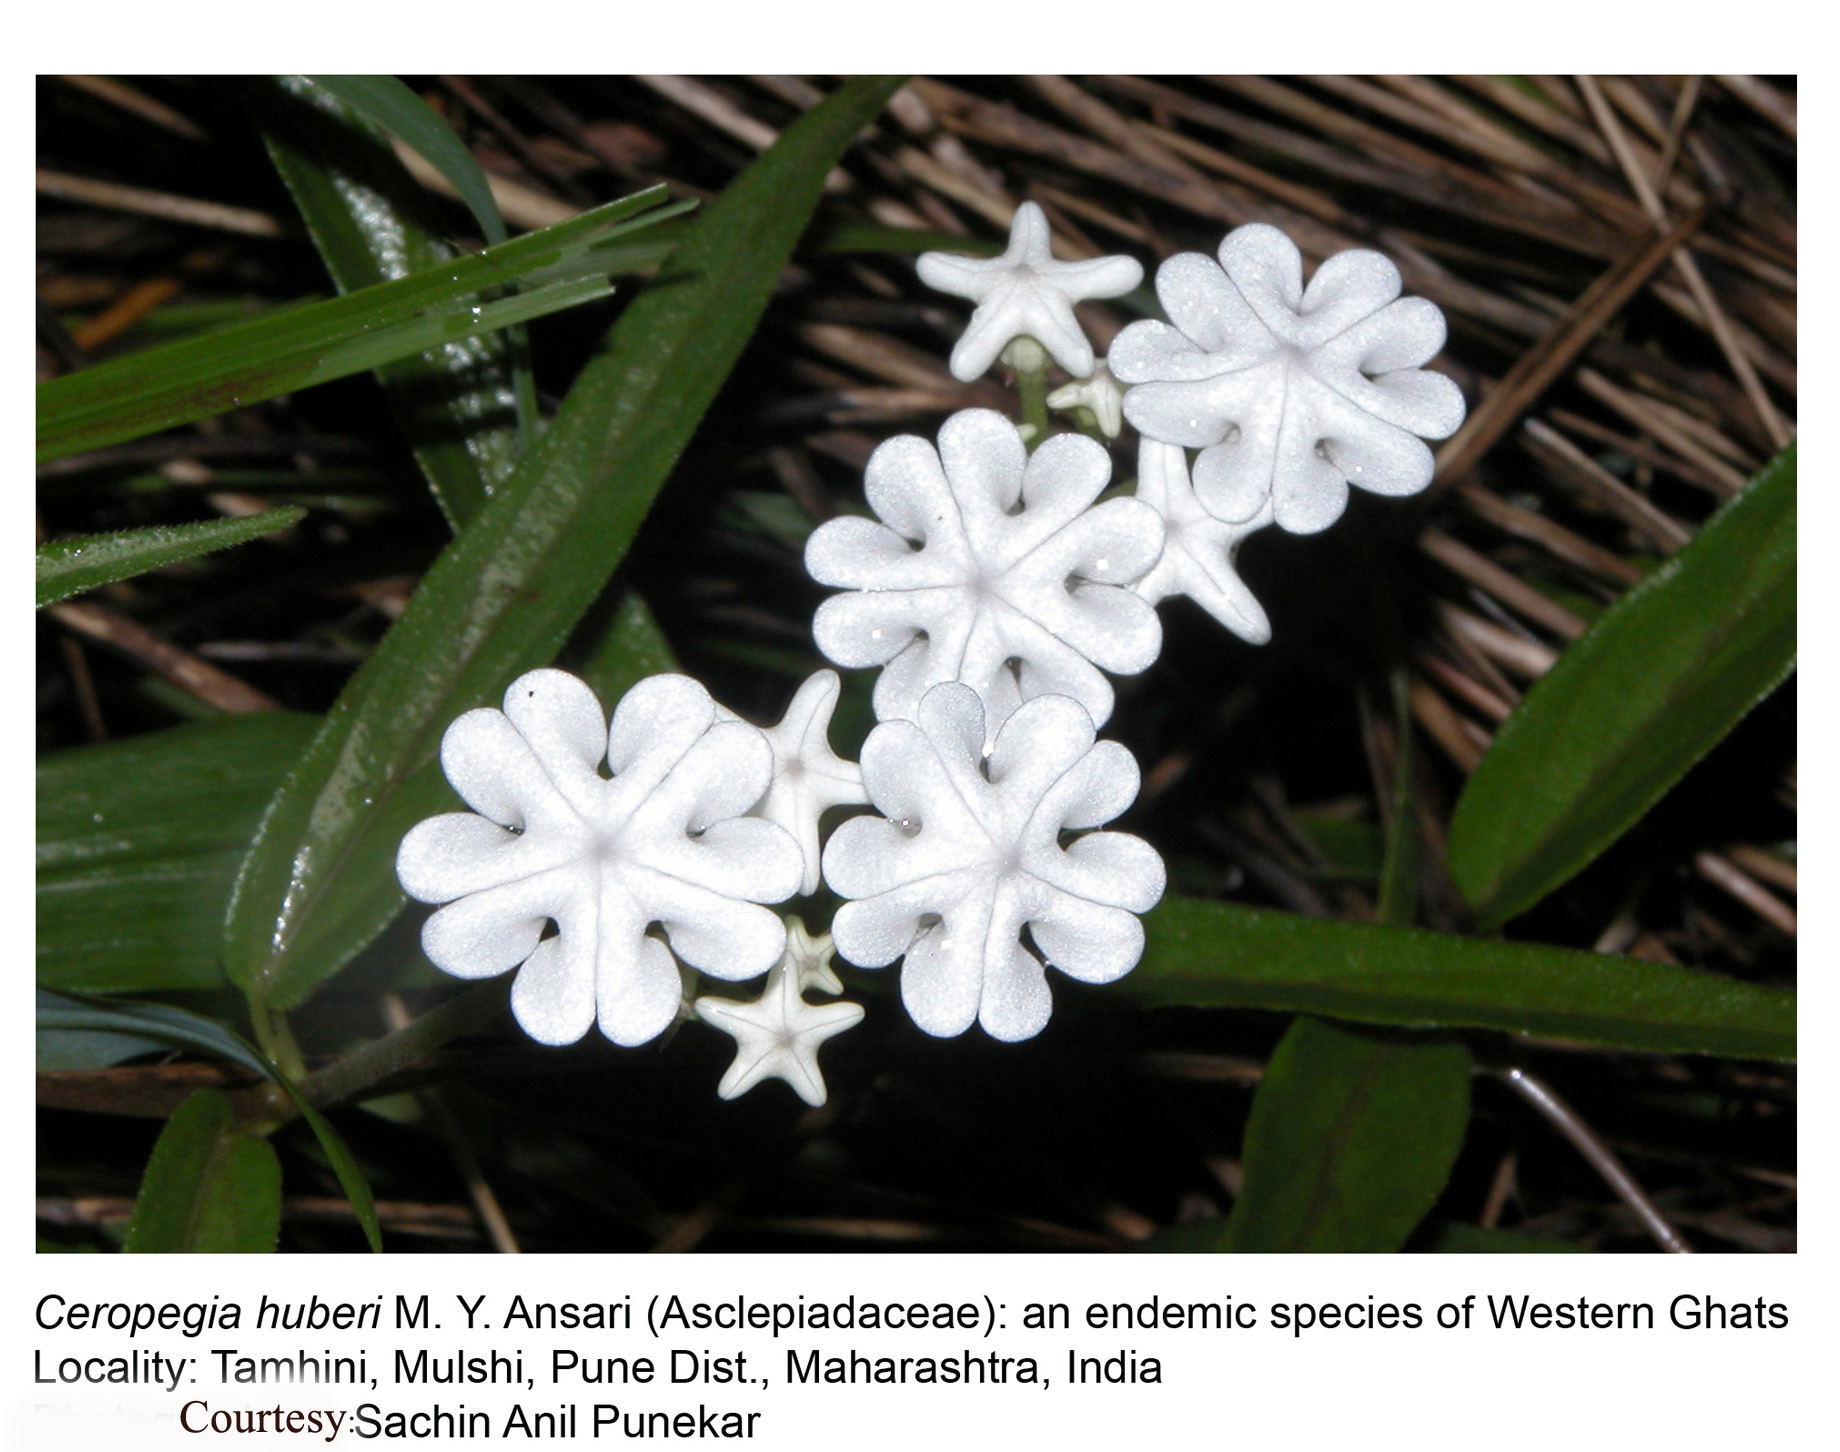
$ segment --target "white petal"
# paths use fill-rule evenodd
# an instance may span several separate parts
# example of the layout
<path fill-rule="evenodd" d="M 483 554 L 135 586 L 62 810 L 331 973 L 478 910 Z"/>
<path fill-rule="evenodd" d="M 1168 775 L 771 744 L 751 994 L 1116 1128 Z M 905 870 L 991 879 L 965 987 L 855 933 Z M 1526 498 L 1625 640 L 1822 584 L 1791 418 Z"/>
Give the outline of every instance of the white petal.
<path fill-rule="evenodd" d="M 597 768 L 605 752 L 604 714 L 591 689 L 581 679 L 560 670 L 542 669 L 523 674 L 508 687 L 503 700 L 505 716 L 523 738 L 556 787 L 578 810 L 600 789 L 601 780 Z"/>
<path fill-rule="evenodd" d="M 554 1046 L 572 1044 L 582 1037 L 595 1020 L 594 941 L 581 942 L 556 936 L 542 941 L 526 961 L 512 984 L 511 1005 L 516 1022 L 537 1042 Z"/>
<path fill-rule="evenodd" d="M 1242 366 L 1250 348 L 1255 356 L 1267 352 L 1274 342 L 1241 293 L 1215 261 L 1199 252 L 1173 255 L 1160 266 L 1157 277 L 1157 293 L 1171 322 L 1214 362 L 1208 373 L 1193 373 L 1185 376 L 1201 377 Z"/>
<path fill-rule="evenodd" d="M 1299 326 L 1295 340 L 1297 346 L 1316 348 L 1393 302 L 1399 295 L 1402 283 L 1396 266 L 1380 252 L 1354 248 L 1331 256 L 1317 269 L 1301 301 Z"/>
<path fill-rule="evenodd" d="M 978 1020 L 988 1034 L 1001 1042 L 1018 1042 L 1040 1034 L 1051 1016 L 1052 1000 L 1042 963 L 1018 943 L 1012 946 L 1005 962 L 994 971 L 988 972 L 979 1003 Z M 903 968 L 904 992 L 908 969 Z"/>
<path fill-rule="evenodd" d="M 1031 932 L 1050 965 L 1083 982 L 1099 984 L 1112 982 L 1128 973 L 1142 957 L 1145 930 L 1137 916 L 1119 908 L 1104 906 L 1063 893 L 1057 895 L 1049 912 L 1031 921 Z"/>
<path fill-rule="evenodd" d="M 434 913 L 422 926 L 421 941 L 429 960 L 446 972 L 467 979 L 493 977 L 519 965 L 535 950 L 546 922 L 552 917 L 565 893 L 558 891 L 562 885 L 548 875 L 528 878 L 465 896 Z"/>
<path fill-rule="evenodd" d="M 1176 328 L 1157 320 L 1142 320 L 1128 325 L 1114 339 L 1108 354 L 1108 367 L 1121 382 L 1128 384 L 1199 379 L 1213 376 L 1224 369 L 1216 355 L 1200 347 Z"/>
<path fill-rule="evenodd" d="M 1020 499 L 1028 454 L 1014 423 L 989 409 L 966 409 L 949 416 L 938 434 L 939 459 L 950 485 L 950 494 L 969 534 L 989 529 L 995 521 L 1007 516 Z"/>
<path fill-rule="evenodd" d="M 442 903 L 568 862 L 576 853 L 574 843 L 520 836 L 472 813 L 450 813 L 423 820 L 407 833 L 398 851 L 397 873 L 406 893 L 421 902 Z"/>
<path fill-rule="evenodd" d="M 1281 341 L 1294 346 L 1299 344 L 1296 314 L 1302 302 L 1302 258 L 1295 244 L 1281 230 L 1267 224 L 1250 224 L 1234 229 L 1222 242 L 1218 255 L 1228 278 L 1262 322 Z"/>
<path fill-rule="evenodd" d="M 456 718 L 443 735 L 441 753 L 443 772 L 467 805 L 498 824 L 523 830 L 533 816 L 545 822 L 571 816 L 575 812 L 522 734 L 500 710 L 479 707 Z M 597 720 L 592 749 L 598 762 L 603 737 Z"/>
<path fill-rule="evenodd" d="M 644 1044 L 659 1036 L 676 1020 L 682 1004 L 682 984 L 675 961 L 664 945 L 648 935 L 634 934 L 616 942 L 603 941 L 593 986 L 600 1031 L 614 1043 L 629 1047 Z M 520 1022 L 530 1027 L 520 1014 Z"/>

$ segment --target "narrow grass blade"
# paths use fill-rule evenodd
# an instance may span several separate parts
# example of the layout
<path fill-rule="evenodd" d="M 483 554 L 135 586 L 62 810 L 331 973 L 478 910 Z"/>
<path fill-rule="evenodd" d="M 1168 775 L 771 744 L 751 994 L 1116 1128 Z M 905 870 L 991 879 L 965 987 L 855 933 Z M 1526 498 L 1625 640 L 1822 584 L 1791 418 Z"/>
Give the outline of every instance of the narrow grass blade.
<path fill-rule="evenodd" d="M 1451 875 L 1486 927 L 1499 924 L 1539 902 L 1612 844 L 1793 670 L 1796 650 L 1796 452 L 1793 444 L 1722 508 L 1693 541 L 1604 614 L 1529 692 L 1468 782 L 1454 814 L 1448 851 Z"/>
<path fill-rule="evenodd" d="M 317 1138 L 352 1206 L 354 1214 L 373 1254 L 382 1252 L 381 1231 L 372 1194 L 366 1178 L 343 1138 L 322 1113 L 307 1100 L 291 1082 L 277 1073 L 276 1079 L 288 1093 Z"/>
<path fill-rule="evenodd" d="M 273 1077 L 272 1067 L 254 1047 L 217 1020 L 169 1005 L 71 995 L 40 989 L 37 996 L 36 1025 L 40 1032 L 83 1032 L 128 1034 L 194 1050 L 226 1060 L 263 1077 Z"/>
<path fill-rule="evenodd" d="M 319 719 L 280 711 L 231 716 L 112 742 L 46 754 L 37 763 L 37 978 L 46 987 L 95 992 L 151 991 L 222 986 L 221 921 L 238 865 L 248 849 L 264 808 L 317 729 Z"/>
<path fill-rule="evenodd" d="M 588 294 L 553 289 L 604 278 L 657 254 L 652 246 L 631 247 L 631 233 L 676 213 L 662 206 L 664 189 L 655 188 L 470 256 L 430 266 L 398 279 L 103 363 L 38 386 L 38 462 L 127 440 L 391 362 L 444 342 L 467 338 L 580 301 Z M 534 310 L 523 296 L 489 303 L 486 294 L 515 282 L 542 289 L 543 303 Z M 488 319 L 475 310 L 495 309 Z"/>
<path fill-rule="evenodd" d="M 297 78 L 308 85 L 317 85 L 346 107 L 347 112 L 383 132 L 395 136 L 427 160 L 453 186 L 478 223 L 488 243 L 505 242 L 509 234 L 486 175 L 452 128 L 396 76 L 318 76 Z M 535 385 L 528 361 L 528 340 L 522 327 L 508 328 L 505 343 L 512 365 L 514 399 L 521 441 L 533 439 L 539 421 Z"/>
<path fill-rule="evenodd" d="M 340 293 L 347 293 L 452 260 L 455 251 L 444 238 L 433 200 L 400 163 L 387 138 L 329 91 L 303 76 L 278 78 L 253 92 L 268 151 Z M 514 465 L 519 451 L 518 388 L 510 349 L 504 334 L 488 334 L 469 339 L 446 341 L 422 354 L 378 369 L 377 377 L 441 508 L 457 530 Z"/>
<path fill-rule="evenodd" d="M 268 1141 L 237 1130 L 230 1101 L 216 1090 L 199 1090 L 179 1105 L 157 1141 L 138 1194 L 122 1249 L 132 1253 L 200 1253 L 273 1252 L 280 1231 L 281 1167 Z"/>
<path fill-rule="evenodd" d="M 699 216 L 656 282 L 625 311 L 536 446 L 421 582 L 407 610 L 347 687 L 321 733 L 275 799 L 241 873 L 226 925 L 225 954 L 230 975 L 260 1004 L 283 1009 L 301 1001 L 383 927 L 403 903 L 392 870 L 397 843 L 411 824 L 454 801 L 435 764 L 441 733 L 462 710 L 496 701 L 520 671 L 548 662 L 609 578 L 684 445 L 746 342 L 820 194 L 825 175 L 899 82 L 877 78 L 854 81 L 795 123 Z"/>
<path fill-rule="evenodd" d="M 1243 1159 L 1245 1182 L 1220 1242 L 1220 1250 L 1236 1252 L 1387 1252 L 1397 1250 L 1436 1201 L 1462 1143 L 1469 1114 L 1469 1055 L 1462 1042 L 1335 1024 L 1305 1016 L 1298 1019 L 1277 1048 L 1261 1081 L 1246 1129 Z"/>
<path fill-rule="evenodd" d="M 1416 1027 L 1475 1027 L 1561 1038 L 1620 1048 L 1789 1060 L 1797 1053 L 1794 993 L 1646 960 L 1520 943 L 1465 938 L 1421 930 L 1312 919 L 1170 896 L 1148 915 L 1146 959 L 1122 984 L 1146 1004 L 1255 1008 L 1316 1013 L 1365 1022 Z"/>
<path fill-rule="evenodd" d="M 392 76 L 347 76 L 317 75 L 304 78 L 320 86 L 368 121 L 396 135 L 433 165 L 456 188 L 490 243 L 506 240 L 508 233 L 487 178 L 471 153 L 447 124 L 401 80 Z"/>
<path fill-rule="evenodd" d="M 296 507 L 281 507 L 247 517 L 181 525 L 157 526 L 48 542 L 37 547 L 36 567 L 37 605 L 43 606 L 109 582 L 124 579 L 198 555 L 240 544 L 298 523 L 306 511 Z"/>
<path fill-rule="evenodd" d="M 165 1040 L 144 1034 L 86 1027 L 52 1026 L 40 1021 L 35 1027 L 35 1066 L 38 1074 L 109 1067 L 139 1055 L 165 1050 Z M 72 1001 L 41 987 L 35 990 L 37 1012 L 49 1010 L 54 1016 L 58 1009 L 69 1005 Z"/>
<path fill-rule="evenodd" d="M 365 1177 L 341 1135 L 299 1089 L 254 1047 L 218 1021 L 168 1005 L 79 997 L 39 989 L 36 1027 L 40 1041 L 52 1040 L 68 1049 L 87 1038 L 92 1053 L 101 1051 L 108 1040 L 120 1046 L 153 1044 L 185 1047 L 226 1060 L 274 1081 L 288 1095 L 317 1137 L 374 1252 L 381 1250 L 381 1236 L 372 1195 Z"/>

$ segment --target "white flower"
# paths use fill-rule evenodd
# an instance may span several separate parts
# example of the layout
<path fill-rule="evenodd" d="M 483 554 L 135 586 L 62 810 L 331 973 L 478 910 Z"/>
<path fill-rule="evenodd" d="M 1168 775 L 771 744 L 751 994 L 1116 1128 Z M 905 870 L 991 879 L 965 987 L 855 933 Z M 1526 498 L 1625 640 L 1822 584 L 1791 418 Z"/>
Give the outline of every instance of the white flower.
<path fill-rule="evenodd" d="M 845 989 L 832 964 L 836 950 L 829 932 L 813 938 L 797 914 L 786 915 L 787 943 L 784 961 L 797 967 L 798 984 L 802 991 L 816 991 L 832 995 L 841 995 Z"/>
<path fill-rule="evenodd" d="M 858 1024 L 865 1014 L 861 1004 L 846 1002 L 811 1004 L 802 995 L 806 986 L 841 992 L 841 985 L 828 965 L 832 950 L 829 935 L 813 941 L 797 917 L 787 919 L 787 946 L 782 958 L 771 970 L 761 998 L 747 1002 L 703 995 L 695 1001 L 696 1012 L 707 1022 L 737 1039 L 737 1056 L 717 1088 L 721 1099 L 734 1099 L 768 1078 L 783 1078 L 808 1105 L 820 1106 L 828 1094 L 817 1061 L 817 1050 L 828 1039 Z"/>
<path fill-rule="evenodd" d="M 1140 439 L 1136 497 L 1154 507 L 1165 520 L 1166 543 L 1157 565 L 1133 588 L 1151 604 L 1173 595 L 1187 595 L 1238 636 L 1254 645 L 1269 641 L 1272 632 L 1265 612 L 1235 571 L 1235 556 L 1242 539 L 1272 522 L 1269 503 L 1243 523 L 1229 523 L 1214 517 L 1200 505 L 1190 481 L 1183 449 L 1145 438 Z"/>
<path fill-rule="evenodd" d="M 803 682 L 778 725 L 763 730 L 773 753 L 773 783 L 752 813 L 781 827 L 798 841 L 805 867 L 799 895 L 812 895 L 820 885 L 819 819 L 824 811 L 835 806 L 866 804 L 859 766 L 836 756 L 828 742 L 828 729 L 842 686 L 836 672 L 822 669 Z"/>
<path fill-rule="evenodd" d="M 1100 431 L 1107 439 L 1116 439 L 1121 434 L 1124 422 L 1123 405 L 1124 392 L 1109 369 L 1107 360 L 1101 359 L 1096 363 L 1091 377 L 1064 385 L 1046 397 L 1049 407 L 1065 411 L 1082 405 L 1092 411 Z"/>
<path fill-rule="evenodd" d="M 1443 314 L 1427 299 L 1399 298 L 1402 283 L 1394 264 L 1377 252 L 1350 249 L 1326 260 L 1304 290 L 1299 251 L 1281 231 L 1255 223 L 1230 232 L 1219 248 L 1220 266 L 1200 253 L 1179 254 L 1161 265 L 1157 293 L 1174 326 L 1148 321 L 1129 325 L 1112 344 L 1109 366 L 1127 384 L 1125 414 L 1144 435 L 1162 442 L 1202 449 L 1194 469 L 1194 489 L 1207 510 L 1232 524 L 1250 521 L 1269 502 L 1278 525 L 1303 534 L 1326 528 L 1344 511 L 1350 483 L 1387 496 L 1415 493 L 1430 482 L 1434 460 L 1422 440 L 1453 434 L 1465 415 L 1461 393 L 1449 378 L 1421 369 L 1444 345 Z"/>
<path fill-rule="evenodd" d="M 442 764 L 450 783 L 475 812 L 438 815 L 407 833 L 397 857 L 398 877 L 412 898 L 445 904 L 423 927 L 422 946 L 436 966 L 459 977 L 484 979 L 522 965 L 510 996 L 515 1017 L 532 1037 L 548 1045 L 574 1042 L 597 1019 L 608 1038 L 626 1046 L 646 1042 L 667 1028 L 678 1012 L 683 990 L 670 949 L 646 930 L 656 922 L 685 962 L 724 979 L 746 979 L 767 970 L 784 952 L 785 925 L 763 906 L 792 896 L 802 877 L 798 844 L 777 825 L 743 816 L 769 789 L 773 754 L 761 732 L 744 722 L 723 719 L 702 685 L 679 674 L 649 677 L 625 694 L 609 727 L 588 685 L 562 671 L 537 669 L 508 688 L 503 710 L 473 709 L 452 722 L 442 742 Z M 604 779 L 598 769 L 604 755 L 614 774 Z"/>
<path fill-rule="evenodd" d="M 1154 609 L 1127 588 L 1156 562 L 1163 528 L 1152 507 L 1122 498 L 1089 508 L 1110 477 L 1105 448 L 1077 434 L 1051 437 L 1030 457 L 1015 426 L 994 411 L 966 409 L 945 421 L 937 449 L 917 436 L 900 436 L 877 447 L 866 469 L 865 495 L 884 525 L 862 518 L 833 519 L 814 532 L 806 548 L 806 568 L 821 583 L 853 588 L 824 602 L 814 619 L 814 637 L 826 657 L 846 667 L 886 665 L 872 697 L 879 719 L 912 717 L 928 688 L 954 679 L 973 685 L 985 703 L 992 732 L 1024 698 L 1051 693 L 1072 696 L 1101 724 L 1112 711 L 1113 691 L 1098 668 L 1129 675 L 1149 667 L 1161 649 L 1161 630 Z"/>
<path fill-rule="evenodd" d="M 978 259 L 937 252 L 922 253 L 917 264 L 920 277 L 930 287 L 977 303 L 971 322 L 951 355 L 950 370 L 959 381 L 970 382 L 981 376 L 1013 337 L 1032 336 L 1071 374 L 1082 378 L 1093 370 L 1093 351 L 1072 311 L 1073 302 L 1122 295 L 1140 284 L 1143 275 L 1141 263 L 1122 255 L 1072 262 L 1057 261 L 1051 256 L 1048 221 L 1037 203 L 1025 202 L 1016 210 L 1007 250 L 998 258 Z"/>
<path fill-rule="evenodd" d="M 1093 722 L 1077 702 L 1060 695 L 1026 701 L 1004 724 L 986 761 L 984 709 L 970 688 L 953 682 L 933 688 L 921 702 L 917 720 L 884 722 L 869 735 L 862 757 L 865 786 L 882 817 L 856 817 L 836 828 L 824 852 L 824 878 L 844 898 L 831 927 L 840 953 L 853 964 L 880 968 L 903 956 L 902 999 L 919 1028 L 938 1036 L 957 1035 L 975 1019 L 997 1040 L 1022 1040 L 1042 1030 L 1052 1009 L 1043 963 L 1020 942 L 1025 926 L 1047 962 L 1083 982 L 1111 982 L 1135 967 L 1143 948 L 1143 928 L 1136 915 L 1157 903 L 1166 882 L 1162 861 L 1148 843 L 1124 833 L 1094 831 L 1062 847 L 1061 833 L 1098 826 L 1122 813 L 1136 797 L 1140 773 L 1129 751 L 1115 742 L 1095 742 Z"/>

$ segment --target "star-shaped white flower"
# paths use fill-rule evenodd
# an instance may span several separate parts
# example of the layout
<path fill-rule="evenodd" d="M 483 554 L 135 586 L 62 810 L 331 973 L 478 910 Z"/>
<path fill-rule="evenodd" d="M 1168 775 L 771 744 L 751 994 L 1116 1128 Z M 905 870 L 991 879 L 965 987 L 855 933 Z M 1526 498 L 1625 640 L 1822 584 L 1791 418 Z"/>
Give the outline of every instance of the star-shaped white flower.
<path fill-rule="evenodd" d="M 1046 402 L 1050 407 L 1064 411 L 1083 406 L 1091 410 L 1101 433 L 1108 439 L 1116 439 L 1121 434 L 1124 422 L 1123 404 L 1124 390 L 1120 388 L 1105 359 L 1099 359 L 1090 377 L 1064 385 L 1047 396 Z"/>
<path fill-rule="evenodd" d="M 933 288 L 977 303 L 971 322 L 951 354 L 950 371 L 963 383 L 981 377 L 1012 337 L 1033 336 L 1062 367 L 1078 378 L 1093 370 L 1093 351 L 1072 311 L 1073 302 L 1118 296 L 1138 286 L 1143 276 L 1141 264 L 1122 254 L 1068 263 L 1051 257 L 1048 219 L 1037 204 L 1025 201 L 1016 211 L 1007 249 L 999 258 L 978 259 L 939 252 L 923 253 L 917 263 L 920 279 Z"/>
<path fill-rule="evenodd" d="M 936 451 L 925 439 L 907 435 L 887 441 L 870 457 L 864 492 L 882 524 L 858 517 L 832 520 L 814 531 L 806 547 L 806 567 L 818 582 L 852 589 L 820 605 L 813 634 L 826 657 L 846 667 L 885 666 L 872 696 L 879 719 L 912 718 L 927 689 L 946 681 L 964 681 L 983 697 L 992 732 L 1023 699 L 1052 692 L 1074 697 L 1098 723 L 1110 715 L 1114 695 L 1100 668 L 1128 676 L 1149 667 L 1161 649 L 1161 630 L 1154 609 L 1127 587 L 1152 567 L 1161 549 L 1162 523 L 1154 509 L 1135 499 L 1115 499 L 1090 508 L 1110 478 L 1110 459 L 1102 445 L 1078 435 L 1056 435 L 1029 456 L 1014 424 L 990 410 L 964 410 L 945 421 Z"/>
<path fill-rule="evenodd" d="M 1154 568 L 1133 587 L 1152 605 L 1173 595 L 1187 595 L 1238 636 L 1252 644 L 1265 644 L 1272 634 L 1266 613 L 1235 571 L 1235 556 L 1242 539 L 1272 522 L 1269 505 L 1243 523 L 1228 523 L 1212 516 L 1199 504 L 1189 478 L 1184 450 L 1143 437 L 1140 441 L 1136 497 L 1151 505 L 1165 520 L 1166 540 L 1163 554 Z"/>
<path fill-rule="evenodd" d="M 811 895 L 820 885 L 819 819 L 824 811 L 835 806 L 867 804 L 857 764 L 837 757 L 828 743 L 829 725 L 842 688 L 839 676 L 832 670 L 818 670 L 801 685 L 777 727 L 763 728 L 775 760 L 771 787 L 751 814 L 775 823 L 794 837 L 803 853 L 804 873 L 799 895 Z"/>
<path fill-rule="evenodd" d="M 614 1043 L 643 1044 L 670 1026 L 683 999 L 673 952 L 647 930 L 656 922 L 686 963 L 723 979 L 742 980 L 768 970 L 785 950 L 785 925 L 764 906 L 792 896 L 802 878 L 799 845 L 778 826 L 744 815 L 769 789 L 773 753 L 759 730 L 738 720 L 723 720 L 702 685 L 680 674 L 649 677 L 627 692 L 609 725 L 587 684 L 559 670 L 537 670 L 520 677 L 506 692 L 503 710 L 470 710 L 449 726 L 442 743 L 442 768 L 473 812 L 443 814 L 420 823 L 404 837 L 396 865 L 404 890 L 420 901 L 447 904 L 423 925 L 422 946 L 436 966 L 463 978 L 485 978 L 521 967 L 511 992 L 512 1011 L 530 1036 L 548 1045 L 574 1042 L 596 1021 Z M 598 773 L 604 755 L 614 776 Z"/>
<path fill-rule="evenodd" d="M 1345 509 L 1350 483 L 1383 495 L 1410 495 L 1429 484 L 1434 462 L 1423 440 L 1453 434 L 1465 416 L 1462 395 L 1451 379 L 1422 369 L 1446 339 L 1443 315 L 1428 299 L 1401 298 L 1397 267 L 1376 251 L 1349 250 L 1325 260 L 1305 290 L 1298 248 L 1277 228 L 1255 223 L 1230 232 L 1219 248 L 1220 265 L 1200 253 L 1179 254 L 1161 265 L 1156 290 L 1172 323 L 1134 322 L 1115 339 L 1108 360 L 1115 375 L 1134 386 L 1125 397 L 1125 415 L 1147 438 L 1201 450 L 1193 471 L 1195 493 L 1209 512 L 1230 523 L 1250 522 L 1268 503 L 1277 524 L 1294 533 L 1313 533 L 1333 523 Z"/>
<path fill-rule="evenodd" d="M 748 1002 L 704 995 L 695 1001 L 695 1010 L 705 1021 L 736 1038 L 738 1054 L 718 1086 L 718 1093 L 725 1101 L 736 1098 L 767 1078 L 783 1078 L 808 1105 L 819 1106 L 827 1100 L 827 1090 L 817 1062 L 817 1051 L 826 1040 L 855 1026 L 865 1015 L 861 1005 L 849 1002 L 814 1004 L 803 998 L 802 987 L 836 979 L 828 966 L 829 939 L 811 940 L 796 917 L 788 920 L 787 951 L 770 972 L 761 998 Z"/>
<path fill-rule="evenodd" d="M 984 759 L 985 713 L 974 691 L 950 682 L 926 694 L 915 721 L 885 721 L 870 734 L 862 758 L 865 785 L 881 817 L 856 817 L 838 827 L 824 850 L 824 878 L 845 899 L 831 926 L 840 955 L 862 967 L 880 967 L 904 956 L 902 998 L 918 1027 L 939 1037 L 961 1034 L 975 1019 L 999 1041 L 1027 1039 L 1044 1028 L 1052 1008 L 1043 962 L 1020 941 L 1025 926 L 1047 963 L 1082 981 L 1104 984 L 1127 974 L 1141 956 L 1144 934 L 1137 916 L 1157 903 L 1165 886 L 1164 864 L 1147 842 L 1119 832 L 1090 832 L 1063 846 L 1062 833 L 1100 826 L 1123 812 L 1136 797 L 1140 773 L 1129 751 L 1118 743 L 1094 740 L 1093 722 L 1077 702 L 1059 695 L 1030 699 L 1010 716 Z"/>
<path fill-rule="evenodd" d="M 794 913 L 785 917 L 787 932 L 785 959 L 797 968 L 799 986 L 802 991 L 816 991 L 832 995 L 842 995 L 845 987 L 832 966 L 836 948 L 828 931 L 814 938 L 805 927 L 801 918 Z"/>

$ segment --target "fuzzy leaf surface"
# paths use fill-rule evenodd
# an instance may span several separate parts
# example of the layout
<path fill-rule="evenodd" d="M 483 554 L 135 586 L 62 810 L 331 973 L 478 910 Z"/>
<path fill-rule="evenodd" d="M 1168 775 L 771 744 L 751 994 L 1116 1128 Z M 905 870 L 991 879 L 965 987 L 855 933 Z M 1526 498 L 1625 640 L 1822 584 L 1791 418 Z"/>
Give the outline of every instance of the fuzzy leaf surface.
<path fill-rule="evenodd" d="M 109 582 L 125 579 L 195 556 L 231 547 L 290 526 L 305 516 L 304 508 L 285 506 L 249 516 L 178 525 L 164 525 L 51 541 L 37 546 L 36 563 L 37 606 L 43 606 Z"/>
<path fill-rule="evenodd" d="M 1363 1022 L 1414 1027 L 1471 1027 L 1550 1036 L 1621 1048 L 1789 1060 L 1797 1054 L 1795 993 L 1647 960 L 1538 945 L 1462 937 L 1417 929 L 1331 921 L 1168 896 L 1146 918 L 1148 944 L 1144 960 L 1120 986 L 1146 1004 L 1257 1008 L 1322 1014 Z"/>
<path fill-rule="evenodd" d="M 263 809 L 318 727 L 318 717 L 263 711 L 47 754 L 37 762 L 37 979 L 44 987 L 112 993 L 221 986 L 221 923 L 239 862 L 254 837 Z"/>

